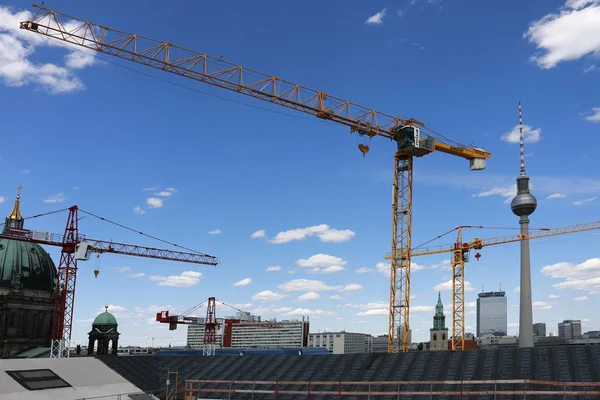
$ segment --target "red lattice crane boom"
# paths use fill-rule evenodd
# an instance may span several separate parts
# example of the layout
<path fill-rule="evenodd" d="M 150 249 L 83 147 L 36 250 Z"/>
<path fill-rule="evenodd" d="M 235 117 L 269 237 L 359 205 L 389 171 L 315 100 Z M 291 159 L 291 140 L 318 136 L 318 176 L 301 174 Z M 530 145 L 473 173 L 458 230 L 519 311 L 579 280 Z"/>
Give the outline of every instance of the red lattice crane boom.
<path fill-rule="evenodd" d="M 23 229 L 23 219 L 19 212 L 20 197 L 20 186 L 19 195 L 15 203 L 15 210 L 19 218 L 13 220 L 7 219 L 8 224 L 0 235 L 4 239 L 23 241 L 45 245 L 62 247 L 58 269 L 58 280 L 55 293 L 53 314 L 51 358 L 58 358 L 69 357 L 69 350 L 71 338 L 78 260 L 86 260 L 90 253 L 110 253 L 197 264 L 211 265 L 215 266 L 219 263 L 216 257 L 198 252 L 183 252 L 91 239 L 87 239 L 79 233 L 79 211 L 95 216 L 74 206 L 70 207 L 64 234 L 62 235 Z"/>
<path fill-rule="evenodd" d="M 413 159 L 438 151 L 469 160 L 471 170 L 485 169 L 485 161 L 492 155 L 482 149 L 463 145 L 446 138 L 412 118 L 397 117 L 285 80 L 167 42 L 147 38 L 142 36 L 113 29 L 77 18 L 40 6 L 34 5 L 37 9 L 35 15 L 29 20 L 20 22 L 20 28 L 60 41 L 184 77 L 302 112 L 350 127 L 350 132 L 369 139 L 378 136 L 392 140 L 398 145 L 394 155 L 394 168 L 392 210 L 392 253 L 390 271 L 390 306 L 388 332 L 388 352 L 408 351 L 408 339 L 410 308 L 410 254 L 412 231 L 412 189 Z M 364 155 L 370 150 L 368 145 L 360 144 L 359 149 Z"/>

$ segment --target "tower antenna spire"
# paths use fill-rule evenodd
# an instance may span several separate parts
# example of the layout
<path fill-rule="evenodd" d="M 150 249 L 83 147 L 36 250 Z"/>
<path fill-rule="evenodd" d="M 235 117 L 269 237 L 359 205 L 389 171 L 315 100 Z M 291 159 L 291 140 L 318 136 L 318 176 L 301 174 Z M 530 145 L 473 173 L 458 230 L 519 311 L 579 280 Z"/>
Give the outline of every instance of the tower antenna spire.
<path fill-rule="evenodd" d="M 523 134 L 522 113 L 522 105 L 520 100 L 519 103 L 519 121 L 520 143 L 520 176 L 524 176 L 526 175 L 525 171 L 524 154 L 524 145 Z"/>

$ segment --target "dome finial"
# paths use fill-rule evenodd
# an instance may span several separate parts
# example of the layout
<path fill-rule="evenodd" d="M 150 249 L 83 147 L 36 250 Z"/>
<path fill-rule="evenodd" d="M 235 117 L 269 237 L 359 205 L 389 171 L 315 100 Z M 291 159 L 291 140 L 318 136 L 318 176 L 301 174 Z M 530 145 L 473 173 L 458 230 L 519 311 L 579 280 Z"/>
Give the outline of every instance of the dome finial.
<path fill-rule="evenodd" d="M 18 193 L 16 198 L 12 212 L 6 218 L 7 222 L 6 227 L 19 228 L 23 228 L 23 218 L 20 212 L 20 196 L 22 187 L 20 184 L 17 189 L 18 189 Z"/>
<path fill-rule="evenodd" d="M 108 312 L 108 307 L 110 306 L 106 305 L 105 306 L 105 312 Z"/>

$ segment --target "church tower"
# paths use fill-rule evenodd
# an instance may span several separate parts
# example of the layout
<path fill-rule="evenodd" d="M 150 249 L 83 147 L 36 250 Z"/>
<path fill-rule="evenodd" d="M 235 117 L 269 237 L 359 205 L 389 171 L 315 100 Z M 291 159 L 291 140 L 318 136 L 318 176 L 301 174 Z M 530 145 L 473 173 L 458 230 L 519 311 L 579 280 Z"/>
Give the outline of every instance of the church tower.
<path fill-rule="evenodd" d="M 445 324 L 445 317 L 443 309 L 443 305 L 441 299 L 441 295 L 438 291 L 438 301 L 436 307 L 435 314 L 433 320 L 433 328 L 430 329 L 430 351 L 448 350 L 448 330 Z"/>

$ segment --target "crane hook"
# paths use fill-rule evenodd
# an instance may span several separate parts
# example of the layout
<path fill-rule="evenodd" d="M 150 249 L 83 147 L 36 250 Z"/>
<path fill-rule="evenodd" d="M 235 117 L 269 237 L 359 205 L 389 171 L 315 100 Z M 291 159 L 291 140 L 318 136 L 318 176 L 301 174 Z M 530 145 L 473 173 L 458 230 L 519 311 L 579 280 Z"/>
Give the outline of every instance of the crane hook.
<path fill-rule="evenodd" d="M 362 152 L 364 158 L 366 155 L 366 153 L 368 153 L 370 148 L 369 147 L 368 145 L 358 144 L 358 147 L 361 152 Z"/>

